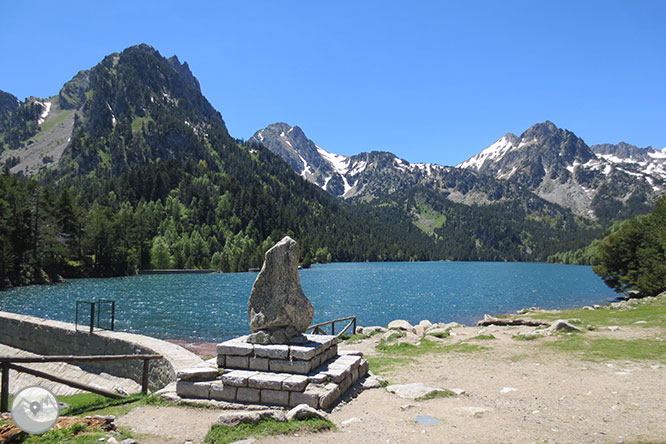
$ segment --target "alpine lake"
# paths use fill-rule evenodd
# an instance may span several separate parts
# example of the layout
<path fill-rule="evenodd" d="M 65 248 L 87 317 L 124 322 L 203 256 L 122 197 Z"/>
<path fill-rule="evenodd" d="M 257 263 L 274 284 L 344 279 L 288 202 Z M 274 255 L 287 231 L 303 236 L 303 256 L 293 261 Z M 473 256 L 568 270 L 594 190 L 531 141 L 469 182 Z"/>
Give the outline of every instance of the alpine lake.
<path fill-rule="evenodd" d="M 384 325 L 395 319 L 404 319 L 413 324 L 425 319 L 435 322 L 457 322 L 473 326 L 486 313 L 494 315 L 513 312 L 525 307 L 541 307 L 545 309 L 564 309 L 611 302 L 618 296 L 593 273 L 591 267 L 540 263 L 462 262 L 401 262 L 397 263 L 335 263 L 315 266 L 299 271 L 303 291 L 315 307 L 314 323 L 354 315 L 361 326 Z M 115 330 L 137 333 L 159 338 L 217 342 L 249 333 L 247 302 L 257 273 L 212 273 L 208 274 L 161 274 L 102 279 L 75 279 L 54 285 L 21 287 L 0 292 L 0 310 L 75 323 L 77 301 L 115 300 Z M 84 331 L 89 323 L 90 306 L 82 305 L 79 323 Z M 110 314 L 106 305 L 100 314 L 101 325 L 109 322 Z"/>

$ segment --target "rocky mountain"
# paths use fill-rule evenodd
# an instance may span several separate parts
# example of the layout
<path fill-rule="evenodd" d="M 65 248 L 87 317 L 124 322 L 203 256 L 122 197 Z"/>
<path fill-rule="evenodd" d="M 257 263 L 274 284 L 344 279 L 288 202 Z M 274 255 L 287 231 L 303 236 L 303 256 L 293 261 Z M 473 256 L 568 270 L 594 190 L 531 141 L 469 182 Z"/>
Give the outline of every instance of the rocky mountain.
<path fill-rule="evenodd" d="M 296 172 L 309 181 L 336 196 L 344 198 L 356 198 L 367 201 L 418 185 L 451 193 L 451 200 L 468 202 L 494 200 L 498 197 L 496 190 L 491 190 L 487 193 L 472 184 L 472 190 L 461 184 L 475 175 L 434 164 L 412 164 L 388 152 L 380 151 L 365 152 L 351 156 L 342 155 L 329 152 L 308 139 L 298 126 L 292 127 L 284 123 L 276 123 L 256 132 L 248 141 L 264 144 L 269 150 L 284 158 Z M 479 179 L 485 184 L 490 180 Z M 504 186 L 496 182 L 494 185 Z"/>
<path fill-rule="evenodd" d="M 0 90 L 0 121 L 5 119 L 9 115 L 18 108 L 21 102 L 13 95 L 4 91 Z"/>
<path fill-rule="evenodd" d="M 465 168 L 446 167 L 433 164 L 413 164 L 390 153 L 375 151 L 346 156 L 328 152 L 306 137 L 300 128 L 278 123 L 256 132 L 249 141 L 263 144 L 270 150 L 286 159 L 293 169 L 304 178 L 332 194 L 351 202 L 362 202 L 369 206 L 394 208 L 424 232 L 440 242 L 446 258 L 505 260 L 509 257 L 525 260 L 537 258 L 544 259 L 547 252 L 553 253 L 567 245 L 571 246 L 594 235 L 594 228 L 589 224 L 576 218 L 570 210 L 542 198 L 532 192 L 522 183 L 503 180 Z"/>
<path fill-rule="evenodd" d="M 544 122 L 531 127 L 519 136 L 508 134 L 478 154 L 458 165 L 458 168 L 467 169 L 505 181 L 523 185 L 544 199 L 571 209 L 577 214 L 604 220 L 616 220 L 647 212 L 654 201 L 663 194 L 666 187 L 662 160 L 666 154 L 652 149 L 640 149 L 626 144 L 614 145 L 598 145 L 593 149 L 572 132 L 558 128 L 551 122 Z"/>
<path fill-rule="evenodd" d="M 166 58 L 149 45 L 137 45 L 107 56 L 92 68 L 77 73 L 56 95 L 45 99 L 31 97 L 22 102 L 10 95 L 3 95 L 0 122 L 1 159 L 15 174 L 0 174 L 0 207 L 11 209 L 0 214 L 0 257 L 0 282 L 36 282 L 41 275 L 109 276 L 131 274 L 142 268 L 215 268 L 222 271 L 241 271 L 260 266 L 265 250 L 286 234 L 299 241 L 305 264 L 313 260 L 361 261 L 378 260 L 436 260 L 443 255 L 437 244 L 400 213 L 388 208 L 375 209 L 348 206 L 297 175 L 284 160 L 259 144 L 246 144 L 231 137 L 219 112 L 202 95 L 199 84 L 187 65 L 174 57 Z M 40 172 L 38 182 L 24 177 Z"/>

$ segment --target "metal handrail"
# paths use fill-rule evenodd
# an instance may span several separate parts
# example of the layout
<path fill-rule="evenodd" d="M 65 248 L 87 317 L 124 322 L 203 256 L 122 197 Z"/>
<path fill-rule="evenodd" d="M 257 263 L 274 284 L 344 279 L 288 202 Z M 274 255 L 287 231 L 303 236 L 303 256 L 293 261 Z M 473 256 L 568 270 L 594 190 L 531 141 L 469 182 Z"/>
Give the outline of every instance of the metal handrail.
<path fill-rule="evenodd" d="M 146 394 L 148 390 L 148 378 L 149 364 L 150 360 L 163 358 L 158 354 L 139 354 L 135 355 L 83 355 L 79 356 L 67 355 L 49 355 L 29 357 L 7 356 L 0 356 L 0 366 L 2 369 L 2 377 L 0 385 L 0 412 L 8 412 L 9 385 L 9 370 L 11 369 L 87 391 L 111 398 L 122 398 L 123 396 L 107 390 L 59 377 L 40 371 L 13 364 L 14 363 L 35 363 L 58 362 L 83 362 L 102 361 L 125 360 L 143 360 L 142 387 L 142 393 Z"/>

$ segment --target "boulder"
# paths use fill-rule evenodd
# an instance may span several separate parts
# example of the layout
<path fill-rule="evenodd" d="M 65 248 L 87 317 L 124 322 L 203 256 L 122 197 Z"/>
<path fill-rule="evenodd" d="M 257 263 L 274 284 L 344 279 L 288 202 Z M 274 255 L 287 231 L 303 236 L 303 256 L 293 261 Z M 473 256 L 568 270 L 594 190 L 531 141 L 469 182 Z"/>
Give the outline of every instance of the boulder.
<path fill-rule="evenodd" d="M 402 398 L 415 399 L 422 398 L 429 395 L 433 393 L 441 392 L 445 392 L 445 390 L 440 388 L 429 387 L 422 383 L 412 383 L 410 384 L 394 385 L 390 385 L 386 387 L 387 391 L 396 395 Z"/>
<path fill-rule="evenodd" d="M 361 380 L 360 384 L 363 390 L 378 388 L 380 388 L 387 383 L 386 379 L 378 375 L 373 375 Z"/>
<path fill-rule="evenodd" d="M 248 303 L 248 312 L 250 327 L 254 333 L 248 337 L 248 342 L 261 343 L 283 343 L 305 331 L 312 321 L 314 313 L 314 308 L 302 291 L 298 270 L 299 249 L 297 242 L 287 236 L 266 252 L 264 264 L 254 283 Z"/>
<path fill-rule="evenodd" d="M 566 321 L 561 319 L 553 321 L 550 325 L 546 330 L 547 333 L 553 333 L 557 331 L 563 330 L 568 331 L 582 331 L 581 329 Z"/>
<path fill-rule="evenodd" d="M 393 329 L 405 331 L 412 332 L 413 328 L 413 327 L 408 321 L 404 320 L 394 320 L 389 323 L 387 327 L 389 330 Z"/>
<path fill-rule="evenodd" d="M 289 421 L 296 419 L 297 420 L 301 420 L 313 418 L 326 419 L 326 415 L 322 412 L 313 408 L 306 404 L 299 404 L 286 413 L 286 420 Z"/>
<path fill-rule="evenodd" d="M 381 333 L 385 332 L 387 330 L 383 327 L 379 326 L 369 326 L 367 327 L 357 327 L 357 329 L 356 333 L 359 334 L 367 335 L 371 335 L 376 332 Z"/>
<path fill-rule="evenodd" d="M 450 331 L 449 329 L 437 327 L 438 328 L 432 328 L 426 331 L 426 335 L 429 335 L 440 338 L 444 338 L 450 336 Z"/>
<path fill-rule="evenodd" d="M 282 422 L 286 420 L 284 413 L 279 411 L 271 410 L 262 410 L 260 411 L 246 411 L 226 412 L 221 414 L 216 421 L 216 425 L 225 426 L 234 426 L 240 424 L 256 424 L 265 418 L 271 418 L 277 421 L 281 421 Z"/>

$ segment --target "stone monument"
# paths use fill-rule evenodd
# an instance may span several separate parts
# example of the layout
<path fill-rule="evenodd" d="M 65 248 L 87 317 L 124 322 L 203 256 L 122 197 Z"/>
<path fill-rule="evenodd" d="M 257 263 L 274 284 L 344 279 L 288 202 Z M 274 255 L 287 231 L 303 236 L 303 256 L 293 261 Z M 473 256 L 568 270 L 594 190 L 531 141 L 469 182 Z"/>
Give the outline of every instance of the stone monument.
<path fill-rule="evenodd" d="M 282 344 L 306 331 L 312 321 L 314 313 L 314 308 L 303 292 L 298 272 L 298 262 L 300 254 L 298 244 L 291 237 L 287 236 L 266 252 L 264 263 L 254 283 L 248 303 L 248 313 L 250 326 L 252 333 L 248 338 L 248 342 L 259 344 Z"/>
<path fill-rule="evenodd" d="M 248 303 L 248 312 L 251 334 L 226 341 L 217 345 L 217 368 L 196 368 L 180 371 L 177 376 L 176 393 L 183 398 L 193 398 L 240 403 L 286 406 L 306 404 L 313 408 L 328 409 L 355 383 L 368 374 L 368 363 L 359 352 L 338 352 L 338 336 L 326 335 L 304 334 L 313 319 L 314 308 L 302 291 L 298 270 L 299 249 L 297 243 L 287 236 L 266 252 L 264 264 L 253 286 Z"/>

